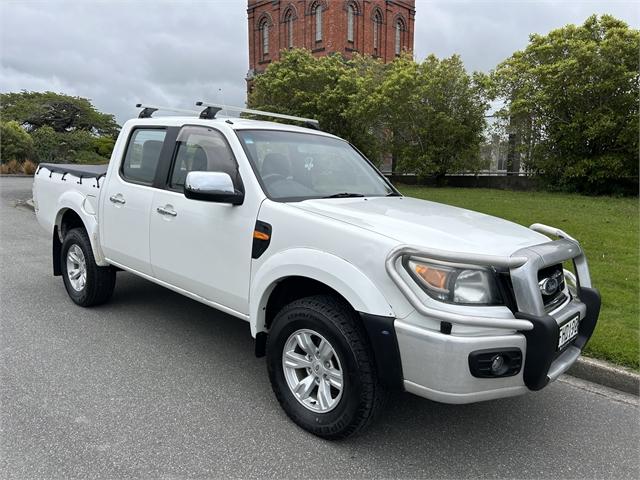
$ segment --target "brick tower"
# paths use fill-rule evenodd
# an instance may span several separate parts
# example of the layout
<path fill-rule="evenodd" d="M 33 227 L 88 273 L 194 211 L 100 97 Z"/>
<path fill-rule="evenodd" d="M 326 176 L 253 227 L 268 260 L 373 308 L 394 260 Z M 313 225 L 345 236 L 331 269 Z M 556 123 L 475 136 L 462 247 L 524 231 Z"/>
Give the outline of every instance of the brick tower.
<path fill-rule="evenodd" d="M 281 50 L 293 48 L 306 48 L 318 57 L 338 52 L 348 58 L 355 52 L 375 56 L 387 63 L 405 51 L 413 52 L 415 7 L 415 0 L 248 0 L 249 69 L 247 80 L 264 71 L 268 64 L 279 59 Z"/>

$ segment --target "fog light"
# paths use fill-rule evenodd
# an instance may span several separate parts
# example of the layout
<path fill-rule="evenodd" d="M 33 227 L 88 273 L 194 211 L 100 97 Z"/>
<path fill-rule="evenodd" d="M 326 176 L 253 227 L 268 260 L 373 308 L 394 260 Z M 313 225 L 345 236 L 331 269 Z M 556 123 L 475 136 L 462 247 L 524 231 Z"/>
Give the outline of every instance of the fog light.
<path fill-rule="evenodd" d="M 508 368 L 506 364 L 505 359 L 502 355 L 498 354 L 492 358 L 491 367 L 491 373 L 496 376 L 499 376 L 505 373 Z"/>
<path fill-rule="evenodd" d="M 506 377 L 516 375 L 520 372 L 522 365 L 522 352 L 517 348 L 508 348 L 506 349 L 491 349 L 475 351 L 469 354 L 468 360 L 470 372 L 474 377 L 481 378 L 495 378 Z"/>

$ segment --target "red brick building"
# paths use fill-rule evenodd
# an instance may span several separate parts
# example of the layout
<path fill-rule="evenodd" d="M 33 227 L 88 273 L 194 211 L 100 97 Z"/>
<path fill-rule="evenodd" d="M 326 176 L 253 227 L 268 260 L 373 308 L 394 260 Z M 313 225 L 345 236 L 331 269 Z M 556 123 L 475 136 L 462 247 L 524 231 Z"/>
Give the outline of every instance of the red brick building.
<path fill-rule="evenodd" d="M 413 51 L 414 34 L 415 0 L 248 0 L 249 66 L 248 80 L 265 70 L 270 62 L 278 60 L 281 49 L 306 48 L 317 56 L 338 52 L 349 58 L 353 52 L 371 55 L 388 63 L 405 51 Z"/>

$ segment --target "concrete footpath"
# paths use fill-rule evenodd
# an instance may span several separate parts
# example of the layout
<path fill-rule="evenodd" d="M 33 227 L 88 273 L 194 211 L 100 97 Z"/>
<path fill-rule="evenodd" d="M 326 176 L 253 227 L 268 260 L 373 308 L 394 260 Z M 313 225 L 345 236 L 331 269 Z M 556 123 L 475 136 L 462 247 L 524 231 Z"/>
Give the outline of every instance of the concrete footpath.
<path fill-rule="evenodd" d="M 640 375 L 628 369 L 604 361 L 582 356 L 575 363 L 567 373 L 572 376 L 579 378 L 611 388 L 635 395 L 640 395 Z"/>

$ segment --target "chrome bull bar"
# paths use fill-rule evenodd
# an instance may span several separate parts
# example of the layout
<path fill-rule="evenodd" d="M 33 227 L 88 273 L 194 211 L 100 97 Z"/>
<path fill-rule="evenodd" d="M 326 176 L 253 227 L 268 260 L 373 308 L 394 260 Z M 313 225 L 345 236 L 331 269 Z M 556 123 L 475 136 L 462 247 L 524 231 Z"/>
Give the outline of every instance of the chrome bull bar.
<path fill-rule="evenodd" d="M 385 261 L 385 269 L 392 280 L 415 309 L 420 313 L 441 322 L 447 322 L 452 324 L 523 331 L 533 330 L 533 324 L 530 320 L 515 318 L 511 319 L 486 317 L 475 315 L 466 315 L 433 308 L 425 305 L 410 284 L 402 277 L 398 260 L 408 256 L 418 259 L 439 261 L 474 266 L 489 266 L 509 269 L 519 312 L 535 315 L 545 315 L 544 306 L 538 285 L 537 275 L 539 270 L 545 267 L 573 259 L 578 285 L 591 288 L 591 282 L 586 259 L 578 241 L 559 229 L 541 224 L 533 224 L 529 228 L 540 233 L 560 237 L 560 239 L 521 249 L 508 256 L 500 256 L 454 252 L 437 249 L 430 249 L 409 245 L 401 245 L 391 250 Z"/>
<path fill-rule="evenodd" d="M 574 242 L 580 249 L 580 255 L 573 258 L 576 270 L 576 275 L 572 275 L 578 284 L 579 283 L 582 287 L 592 288 L 590 274 L 586 258 L 577 240 L 562 230 L 557 228 L 538 223 L 534 223 L 529 228 L 540 233 L 547 235 L 554 236 Z"/>

